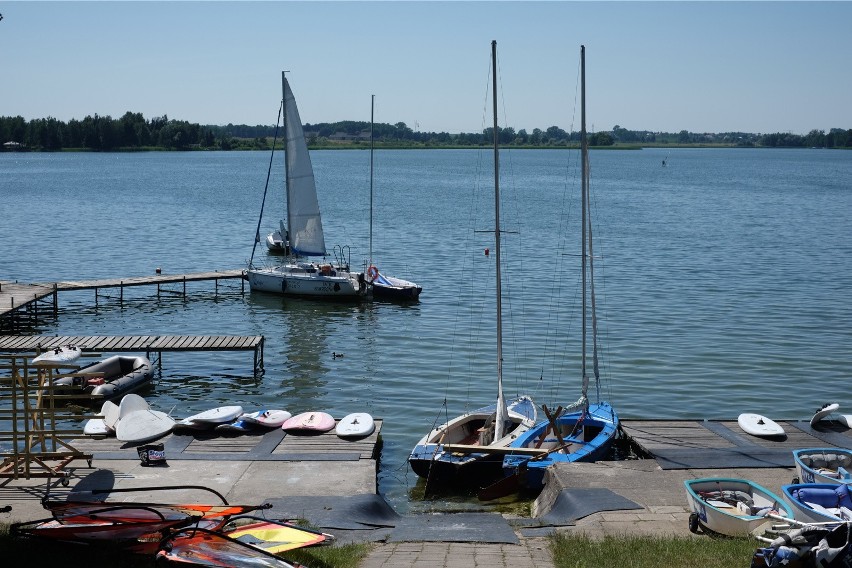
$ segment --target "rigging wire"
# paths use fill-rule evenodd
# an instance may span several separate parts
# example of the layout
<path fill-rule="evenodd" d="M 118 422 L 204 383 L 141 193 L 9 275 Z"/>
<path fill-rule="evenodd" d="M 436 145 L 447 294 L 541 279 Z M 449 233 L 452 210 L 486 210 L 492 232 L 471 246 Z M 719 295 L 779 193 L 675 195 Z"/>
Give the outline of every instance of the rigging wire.
<path fill-rule="evenodd" d="M 256 251 L 257 245 L 260 241 L 260 228 L 268 190 L 276 144 L 284 106 L 284 101 L 282 97 L 282 101 L 279 109 L 274 136 L 268 169 L 266 182 L 262 201 L 261 210 L 256 230 L 255 238 L 251 256 L 249 262 L 249 268 L 251 268 L 253 263 L 253 259 Z"/>

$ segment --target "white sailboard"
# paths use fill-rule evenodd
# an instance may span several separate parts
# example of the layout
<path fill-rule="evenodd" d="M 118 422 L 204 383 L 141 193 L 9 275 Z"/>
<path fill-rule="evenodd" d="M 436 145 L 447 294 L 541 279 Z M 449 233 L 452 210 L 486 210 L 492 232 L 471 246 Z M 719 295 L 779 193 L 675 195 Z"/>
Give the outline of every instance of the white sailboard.
<path fill-rule="evenodd" d="M 780 436 L 785 434 L 784 428 L 774 421 L 762 415 L 751 413 L 743 413 L 738 416 L 738 425 L 747 433 L 751 435 L 762 437 Z"/>

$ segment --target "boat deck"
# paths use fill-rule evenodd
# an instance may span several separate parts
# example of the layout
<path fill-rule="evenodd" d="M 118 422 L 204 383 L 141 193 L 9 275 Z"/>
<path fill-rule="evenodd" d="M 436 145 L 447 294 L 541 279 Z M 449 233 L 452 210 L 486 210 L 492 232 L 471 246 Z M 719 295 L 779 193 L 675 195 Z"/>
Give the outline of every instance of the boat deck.
<path fill-rule="evenodd" d="M 234 435 L 220 435 L 213 431 L 173 433 L 151 443 L 163 443 L 167 461 L 181 460 L 229 461 L 353 461 L 378 459 L 380 448 L 380 434 L 383 420 L 375 419 L 376 428 L 373 433 L 365 437 L 347 439 L 339 438 L 333 430 L 323 433 L 305 433 L 285 432 L 279 428 L 263 432 Z M 136 448 L 140 445 L 121 442 L 114 437 L 100 439 L 84 437 L 71 440 L 71 445 L 78 450 L 92 455 L 94 460 L 140 460 Z"/>

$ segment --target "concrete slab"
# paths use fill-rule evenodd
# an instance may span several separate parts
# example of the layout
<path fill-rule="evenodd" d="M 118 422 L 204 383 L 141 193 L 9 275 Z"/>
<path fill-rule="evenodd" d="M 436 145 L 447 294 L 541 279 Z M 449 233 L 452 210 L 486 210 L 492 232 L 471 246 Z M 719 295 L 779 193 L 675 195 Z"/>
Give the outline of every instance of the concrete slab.
<path fill-rule="evenodd" d="M 351 462 L 248 462 L 248 467 L 226 496 L 229 501 L 237 502 L 260 498 L 268 499 L 287 496 L 301 496 L 324 495 L 346 496 L 377 493 L 376 483 L 377 477 L 376 462 L 372 460 L 360 460 Z"/>
<path fill-rule="evenodd" d="M 534 516 L 546 515 L 562 488 L 606 488 L 642 506 L 642 510 L 599 512 L 579 520 L 572 526 L 557 529 L 566 532 L 581 532 L 591 536 L 618 535 L 673 535 L 688 536 L 692 535 L 688 528 L 689 508 L 683 483 L 685 479 L 708 477 L 728 477 L 747 478 L 780 495 L 780 486 L 789 483 L 795 475 L 795 468 L 714 469 L 664 470 L 653 460 L 635 460 L 631 461 L 561 464 L 547 472 L 545 488 L 533 504 L 532 511 Z"/>
<path fill-rule="evenodd" d="M 12 510 L 3 522 L 31 521 L 49 516 L 40 501 L 50 489 L 51 496 L 64 498 L 80 486 L 86 489 L 124 488 L 181 485 L 199 485 L 211 488 L 224 496 L 230 503 L 256 505 L 276 497 L 326 494 L 337 495 L 376 494 L 376 461 L 362 460 L 355 462 L 277 462 L 174 460 L 164 467 L 144 467 L 138 462 L 127 460 L 98 460 L 93 464 L 96 468 L 72 467 L 65 468 L 71 472 L 68 487 L 63 487 L 58 480 L 32 479 L 0 480 L 0 506 L 11 505 Z M 216 497 L 196 490 L 181 490 L 162 493 L 155 496 L 137 493 L 115 493 L 108 498 L 112 501 L 149 501 L 178 502 L 184 500 L 199 502 L 207 502 Z"/>

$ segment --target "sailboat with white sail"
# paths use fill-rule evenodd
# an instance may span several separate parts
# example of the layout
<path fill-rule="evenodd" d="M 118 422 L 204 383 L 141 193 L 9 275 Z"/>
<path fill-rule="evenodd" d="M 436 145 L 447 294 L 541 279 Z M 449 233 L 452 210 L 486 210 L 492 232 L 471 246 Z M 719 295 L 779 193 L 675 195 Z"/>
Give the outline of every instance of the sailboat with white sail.
<path fill-rule="evenodd" d="M 516 477 L 520 486 L 533 490 L 542 488 L 546 468 L 559 462 L 592 461 L 600 458 L 607 452 L 619 430 L 619 418 L 610 404 L 600 400 L 600 378 L 598 362 L 597 319 L 596 314 L 592 236 L 589 196 L 589 156 L 586 126 L 585 83 L 585 47 L 581 46 L 581 224 L 582 336 L 581 363 L 581 398 L 566 409 L 573 411 L 556 416 L 548 416 L 548 420 L 540 422 L 510 443 L 509 448 L 511 452 L 505 456 L 503 466 L 506 477 Z M 591 320 L 591 330 L 594 378 L 598 402 L 590 403 L 588 397 L 589 377 L 587 365 L 588 314 Z"/>
<path fill-rule="evenodd" d="M 374 134 L 373 130 L 374 120 L 375 94 L 371 96 L 370 158 L 370 221 L 369 244 L 369 266 L 366 273 L 372 290 L 373 297 L 378 299 L 397 300 L 418 300 L 423 287 L 413 282 L 381 273 L 374 263 L 373 258 L 373 228 L 374 194 L 373 190 L 374 156 Z"/>
<path fill-rule="evenodd" d="M 282 111 L 285 140 L 284 146 L 286 211 L 287 225 L 282 220 L 278 230 L 267 236 L 266 241 L 268 249 L 285 253 L 286 257 L 282 264 L 266 267 L 254 267 L 254 250 L 246 273 L 251 290 L 275 293 L 283 295 L 333 299 L 357 299 L 366 296 L 368 287 L 364 274 L 350 271 L 348 247 L 334 246 L 332 259 L 328 260 L 312 165 L 295 99 L 286 77 L 282 71 Z M 255 250 L 260 238 L 260 219 L 255 236 Z M 308 257 L 323 257 L 322 261 L 312 261 Z"/>
<path fill-rule="evenodd" d="M 503 392 L 501 246 L 499 175 L 499 131 L 497 119 L 497 101 L 496 40 L 492 44 L 492 90 L 494 121 L 493 135 L 494 151 L 495 241 L 494 245 L 496 273 L 496 341 L 497 403 L 461 415 L 431 430 L 416 444 L 409 457 L 409 464 L 416 474 L 427 479 L 427 485 L 433 482 L 442 485 L 476 485 L 500 475 L 503 454 L 494 452 L 506 447 L 535 424 L 537 419 L 537 408 L 530 396 L 521 396 L 507 404 Z"/>

